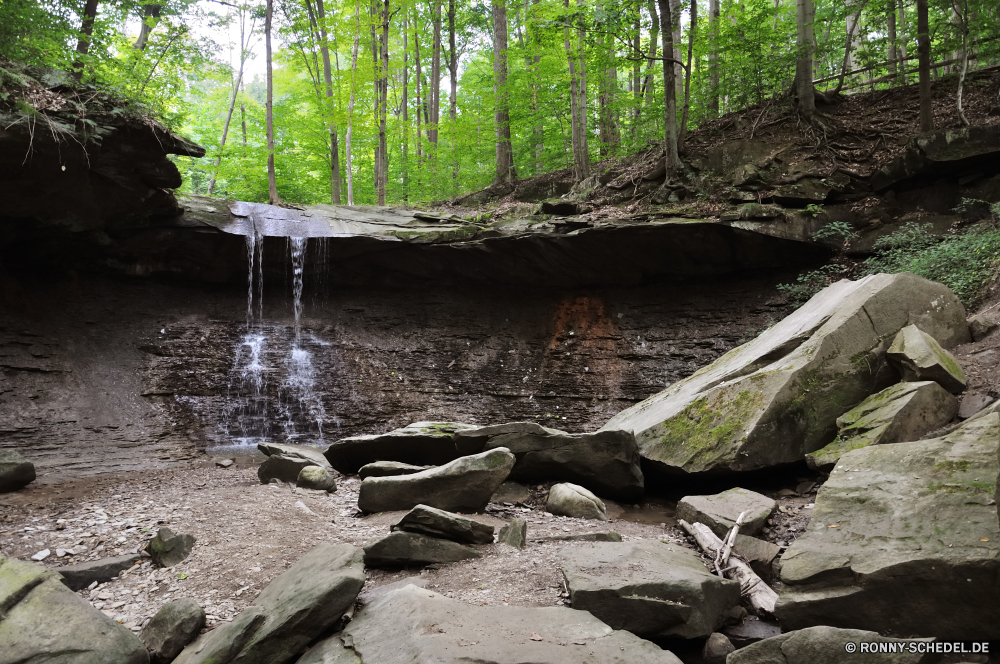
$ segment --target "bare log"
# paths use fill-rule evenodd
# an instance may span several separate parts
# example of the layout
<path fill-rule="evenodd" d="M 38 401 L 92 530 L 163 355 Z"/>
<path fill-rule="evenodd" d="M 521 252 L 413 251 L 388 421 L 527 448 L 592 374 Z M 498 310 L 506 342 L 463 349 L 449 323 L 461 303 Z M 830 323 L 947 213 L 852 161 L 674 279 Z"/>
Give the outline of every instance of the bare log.
<path fill-rule="evenodd" d="M 733 557 L 728 568 L 720 569 L 717 562 L 717 571 L 723 571 L 726 577 L 738 581 L 741 586 L 741 592 L 748 600 L 751 606 L 758 615 L 773 614 L 778 597 L 777 593 L 756 574 L 745 561 L 741 560 L 737 557 Z M 695 539 L 698 544 L 708 555 L 715 556 L 724 549 L 724 544 L 706 525 L 699 523 L 690 524 L 683 520 L 679 520 L 678 524 Z"/>

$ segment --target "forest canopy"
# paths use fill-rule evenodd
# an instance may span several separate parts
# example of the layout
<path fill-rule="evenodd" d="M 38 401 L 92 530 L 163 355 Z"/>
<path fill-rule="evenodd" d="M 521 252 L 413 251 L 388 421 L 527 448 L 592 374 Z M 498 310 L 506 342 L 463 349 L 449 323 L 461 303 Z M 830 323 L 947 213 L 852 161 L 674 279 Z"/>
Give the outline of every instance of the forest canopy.
<path fill-rule="evenodd" d="M 836 95 L 927 81 L 990 66 L 1000 57 L 1000 6 L 980 0 L 633 0 L 330 0 L 1 0 L 0 5 L 0 56 L 19 63 L 65 70 L 87 85 L 112 91 L 138 113 L 148 114 L 209 149 L 205 159 L 177 158 L 187 192 L 252 201 L 282 200 L 297 203 L 418 204 L 452 197 L 494 184 L 571 167 L 578 181 L 597 173 L 600 160 L 631 154 L 652 144 L 665 144 L 667 177 L 680 168 L 686 132 L 731 111 L 772 103 L 796 103 L 806 122 L 815 121 L 815 103 Z M 273 134 L 269 149 L 267 116 L 269 96 Z M 965 124 L 958 97 L 954 125 Z M 269 161 L 273 161 L 273 187 L 269 187 Z"/>

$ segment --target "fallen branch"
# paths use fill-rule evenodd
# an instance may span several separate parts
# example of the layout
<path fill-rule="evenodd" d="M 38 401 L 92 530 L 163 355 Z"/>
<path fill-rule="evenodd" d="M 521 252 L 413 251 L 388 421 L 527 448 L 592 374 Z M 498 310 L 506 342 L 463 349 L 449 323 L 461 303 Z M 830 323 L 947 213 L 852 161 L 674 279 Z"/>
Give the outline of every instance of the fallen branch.
<path fill-rule="evenodd" d="M 731 561 L 731 567 L 724 570 L 716 569 L 725 572 L 727 577 L 741 583 L 741 593 L 746 596 L 751 606 L 758 615 L 773 614 L 778 597 L 777 593 L 765 583 L 744 561 L 734 557 Z M 705 553 L 711 556 L 717 556 L 719 552 L 723 551 L 725 545 L 708 527 L 700 523 L 690 524 L 683 520 L 679 520 L 678 524 L 689 534 L 693 537 Z"/>

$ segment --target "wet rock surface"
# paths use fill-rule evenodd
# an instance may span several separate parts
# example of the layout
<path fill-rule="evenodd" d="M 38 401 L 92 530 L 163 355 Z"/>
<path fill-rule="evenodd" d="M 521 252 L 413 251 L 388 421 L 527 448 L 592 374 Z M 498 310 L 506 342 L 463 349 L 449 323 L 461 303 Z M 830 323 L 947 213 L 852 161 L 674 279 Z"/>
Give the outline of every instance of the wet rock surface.
<path fill-rule="evenodd" d="M 678 637 L 683 638 L 707 637 L 721 625 L 723 613 L 740 603 L 740 588 L 737 582 L 715 576 L 705 566 L 700 556 L 686 549 L 661 542 L 600 543 L 568 552 L 561 557 L 562 570 L 568 586 L 573 608 L 589 612 L 615 629 L 623 629 L 646 638 Z"/>

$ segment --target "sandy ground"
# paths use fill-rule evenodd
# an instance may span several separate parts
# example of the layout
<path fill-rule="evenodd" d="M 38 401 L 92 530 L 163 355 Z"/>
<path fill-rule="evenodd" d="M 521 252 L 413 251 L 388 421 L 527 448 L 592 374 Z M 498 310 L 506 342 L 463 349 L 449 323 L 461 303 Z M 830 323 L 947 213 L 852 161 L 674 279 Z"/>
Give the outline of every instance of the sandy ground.
<path fill-rule="evenodd" d="M 197 543 L 189 558 L 172 568 L 156 569 L 147 558 L 119 578 L 81 592 L 94 606 L 136 631 L 166 602 L 181 597 L 193 597 L 207 609 L 209 628 L 229 620 L 252 602 L 264 587 L 314 545 L 327 541 L 359 545 L 386 534 L 404 512 L 363 515 L 356 510 L 359 479 L 340 477 L 336 493 L 310 492 L 284 485 L 261 485 L 254 470 L 255 459 L 241 459 L 235 468 L 221 469 L 206 459 L 188 469 L 126 473 L 80 482 L 30 488 L 4 496 L 0 504 L 0 552 L 26 560 L 47 548 L 51 554 L 42 563 L 57 570 L 62 565 L 137 552 L 161 527 L 195 535 Z M 658 539 L 693 547 L 673 524 L 673 501 L 654 498 L 639 506 L 609 504 L 609 523 L 552 516 L 537 506 L 492 505 L 474 519 L 499 527 L 518 516 L 527 520 L 529 544 L 522 551 L 503 544 L 479 546 L 483 557 L 433 569 L 369 570 L 364 592 L 414 575 L 437 592 L 471 604 L 537 606 L 558 605 L 566 598 L 558 563 L 559 552 L 568 547 L 589 546 L 584 542 L 540 542 L 533 539 L 549 536 L 613 530 L 626 539 Z M 785 487 L 780 512 L 776 512 L 768 539 L 788 542 L 805 526 L 812 498 Z"/>

